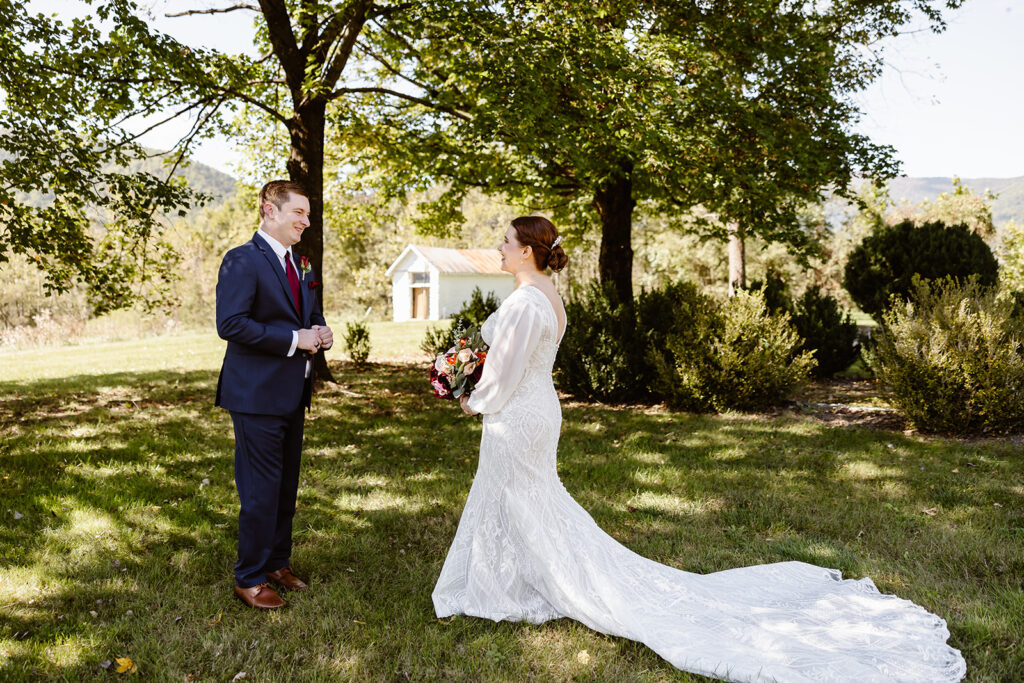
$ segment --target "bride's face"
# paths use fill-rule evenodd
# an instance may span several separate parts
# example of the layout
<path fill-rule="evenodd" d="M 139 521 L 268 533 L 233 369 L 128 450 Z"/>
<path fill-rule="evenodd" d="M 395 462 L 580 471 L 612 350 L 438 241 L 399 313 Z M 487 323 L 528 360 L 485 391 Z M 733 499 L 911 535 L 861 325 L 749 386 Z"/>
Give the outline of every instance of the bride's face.
<path fill-rule="evenodd" d="M 525 264 L 526 260 L 524 256 L 528 248 L 520 244 L 517 239 L 517 234 L 515 228 L 510 225 L 507 229 L 503 237 L 503 241 L 499 248 L 501 255 L 501 270 L 514 274 Z"/>

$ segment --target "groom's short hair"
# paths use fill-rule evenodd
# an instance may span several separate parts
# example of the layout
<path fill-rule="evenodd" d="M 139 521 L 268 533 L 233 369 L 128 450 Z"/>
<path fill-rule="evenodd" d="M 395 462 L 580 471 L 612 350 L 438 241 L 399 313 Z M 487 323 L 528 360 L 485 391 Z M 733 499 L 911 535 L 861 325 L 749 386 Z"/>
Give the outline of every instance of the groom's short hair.
<path fill-rule="evenodd" d="M 306 189 L 300 184 L 295 182 L 283 180 L 273 180 L 264 185 L 259 194 L 258 210 L 261 220 L 264 216 L 264 205 L 268 202 L 272 202 L 279 210 L 287 200 L 290 194 L 296 194 L 308 198 L 309 195 Z"/>

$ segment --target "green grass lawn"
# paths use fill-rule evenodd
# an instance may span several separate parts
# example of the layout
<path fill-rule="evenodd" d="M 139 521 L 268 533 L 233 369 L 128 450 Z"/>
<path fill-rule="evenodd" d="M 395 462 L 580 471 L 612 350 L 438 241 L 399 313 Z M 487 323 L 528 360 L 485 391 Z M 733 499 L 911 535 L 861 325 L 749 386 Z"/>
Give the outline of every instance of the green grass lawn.
<path fill-rule="evenodd" d="M 332 365 L 340 383 L 320 391 L 308 420 L 293 562 L 312 590 L 288 596 L 290 607 L 273 613 L 251 611 L 232 597 L 237 501 L 233 483 L 231 419 L 211 404 L 223 345 L 210 334 L 0 354 L 0 680 L 79 680 L 120 678 L 102 662 L 130 656 L 144 680 L 228 681 L 244 670 L 248 681 L 540 680 L 691 681 L 704 679 L 678 672 L 640 644 L 597 634 L 567 619 L 536 626 L 460 617 L 437 621 L 430 597 L 473 477 L 481 424 L 428 394 L 424 364 Z M 841 569 L 849 577 L 871 576 L 881 589 L 912 600 L 943 616 L 967 660 L 969 681 L 1024 680 L 1024 592 L 1024 458 L 1019 440 L 958 441 L 827 425 L 802 416 L 693 416 L 652 408 L 627 408 L 565 402 L 559 471 L 567 488 L 610 534 L 645 556 L 688 571 L 709 572 L 763 562 L 799 560 Z M 375 340 L 416 356 L 419 331 L 371 327 Z"/>

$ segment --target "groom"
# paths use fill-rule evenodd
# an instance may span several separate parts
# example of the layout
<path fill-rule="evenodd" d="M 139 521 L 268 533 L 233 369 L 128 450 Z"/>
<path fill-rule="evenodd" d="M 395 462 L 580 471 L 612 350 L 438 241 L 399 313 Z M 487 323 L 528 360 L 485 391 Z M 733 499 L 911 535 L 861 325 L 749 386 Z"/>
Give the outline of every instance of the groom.
<path fill-rule="evenodd" d="M 238 536 L 238 560 L 235 566 L 235 594 L 253 608 L 275 609 L 287 604 L 268 584 L 268 580 L 289 590 L 305 590 L 308 586 L 292 573 L 290 565 L 292 519 L 295 511 L 305 410 L 310 406 L 312 390 L 312 355 L 333 345 L 333 334 L 324 319 L 316 295 L 316 277 L 305 258 L 299 259 L 291 251 L 309 225 L 310 206 L 306 191 L 298 184 L 277 180 L 264 185 L 259 195 L 260 228 L 251 241 L 228 252 L 221 263 L 216 291 L 216 315 L 218 335 L 228 343 L 217 387 L 216 404 L 230 411 L 235 433 L 235 481 L 241 503 Z"/>

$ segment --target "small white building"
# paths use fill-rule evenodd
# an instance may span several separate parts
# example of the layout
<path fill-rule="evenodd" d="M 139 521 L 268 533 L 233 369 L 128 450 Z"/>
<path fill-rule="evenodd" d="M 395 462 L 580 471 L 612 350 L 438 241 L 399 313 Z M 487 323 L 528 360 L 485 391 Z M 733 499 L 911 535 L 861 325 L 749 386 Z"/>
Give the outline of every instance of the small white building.
<path fill-rule="evenodd" d="M 474 289 L 479 287 L 483 294 L 494 293 L 499 300 L 506 298 L 514 289 L 514 277 L 500 269 L 500 253 L 495 249 L 454 249 L 408 245 L 385 273 L 392 279 L 393 320 L 398 322 L 416 319 L 436 320 L 447 318 L 457 313 L 470 298 Z"/>

